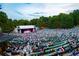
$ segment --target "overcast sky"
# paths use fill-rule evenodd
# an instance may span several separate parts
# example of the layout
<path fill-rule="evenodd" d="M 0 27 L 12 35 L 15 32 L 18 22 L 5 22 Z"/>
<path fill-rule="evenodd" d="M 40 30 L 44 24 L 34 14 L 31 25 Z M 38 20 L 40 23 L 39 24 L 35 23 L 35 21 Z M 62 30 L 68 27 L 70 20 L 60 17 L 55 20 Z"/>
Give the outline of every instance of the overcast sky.
<path fill-rule="evenodd" d="M 28 20 L 35 18 L 39 18 L 41 16 L 47 16 L 45 17 L 49 16 L 58 15 L 60 13 L 67 13 L 71 12 L 76 9 L 79 9 L 79 4 L 77 3 L 70 3 L 72 4 L 66 3 L 51 3 L 53 4 L 49 3 L 15 3 L 17 4 L 13 3 L 15 4 L 11 3 L 7 3 L 5 4 L 0 4 L 2 5 L 2 9 L 1 10 L 7 13 L 8 17 L 14 19 L 30 19 Z"/>

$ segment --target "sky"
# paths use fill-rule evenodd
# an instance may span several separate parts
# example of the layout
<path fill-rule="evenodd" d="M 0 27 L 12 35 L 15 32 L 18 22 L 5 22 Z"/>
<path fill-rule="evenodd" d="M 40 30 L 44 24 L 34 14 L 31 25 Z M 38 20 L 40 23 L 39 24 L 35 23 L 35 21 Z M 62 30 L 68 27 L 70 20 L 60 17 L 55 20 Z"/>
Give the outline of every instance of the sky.
<path fill-rule="evenodd" d="M 34 18 L 39 18 L 41 16 L 45 16 L 46 17 L 50 16 L 57 15 L 60 13 L 68 13 L 73 11 L 74 10 L 79 9 L 79 4 L 77 3 L 1 3 L 0 5 L 2 6 L 2 10 L 1 8 L 0 11 L 2 11 L 6 12 L 6 13 L 8 16 L 8 18 L 15 19 L 26 19 L 30 20 Z"/>

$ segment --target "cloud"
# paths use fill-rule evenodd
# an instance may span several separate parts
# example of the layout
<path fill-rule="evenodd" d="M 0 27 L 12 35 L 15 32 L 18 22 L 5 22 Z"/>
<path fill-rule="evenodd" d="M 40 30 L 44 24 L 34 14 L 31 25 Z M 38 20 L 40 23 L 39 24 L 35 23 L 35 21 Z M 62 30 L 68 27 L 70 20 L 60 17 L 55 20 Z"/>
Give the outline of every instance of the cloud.
<path fill-rule="evenodd" d="M 24 18 L 28 19 L 37 18 L 41 16 L 49 16 L 58 15 L 60 13 L 68 13 L 76 9 L 79 9 L 79 4 L 77 3 L 18 3 L 16 4 L 2 4 L 3 7 L 3 11 L 6 11 L 7 15 L 8 13 L 9 18 L 16 19 L 16 18 L 19 19 L 23 18 L 26 19 Z"/>
<path fill-rule="evenodd" d="M 23 14 L 20 12 L 16 10 L 15 11 L 16 13 L 22 16 Z"/>
<path fill-rule="evenodd" d="M 23 6 L 25 7 L 21 7 L 19 11 L 26 15 L 27 13 L 29 16 L 34 16 L 34 14 L 36 18 L 36 14 L 40 14 L 38 15 L 41 16 L 39 15 L 44 16 L 56 15 L 60 13 L 60 12 L 64 12 L 63 13 L 68 11 L 69 10 L 63 7 L 67 7 L 72 4 L 32 4 L 27 7 Z M 42 7 L 39 7 L 40 6 Z M 29 15 L 29 14 L 30 14 L 31 15 Z"/>

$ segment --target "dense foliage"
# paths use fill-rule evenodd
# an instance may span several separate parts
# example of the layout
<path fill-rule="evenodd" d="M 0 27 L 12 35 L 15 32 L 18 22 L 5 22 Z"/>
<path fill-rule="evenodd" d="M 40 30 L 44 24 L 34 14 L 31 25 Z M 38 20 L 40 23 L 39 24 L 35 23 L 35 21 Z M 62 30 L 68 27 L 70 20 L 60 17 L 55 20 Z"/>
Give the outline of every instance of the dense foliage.
<path fill-rule="evenodd" d="M 35 25 L 41 28 L 71 28 L 75 26 L 79 25 L 79 10 L 74 10 L 74 11 L 68 14 L 62 13 L 58 14 L 60 15 L 46 17 L 42 16 L 38 19 L 33 19 L 30 21 L 29 21 L 25 19 L 26 20 L 23 19 L 19 20 L 15 20 L 9 19 L 6 13 L 1 11 L 0 12 L 0 27 L 2 28 L 2 32 L 9 32 L 13 31 L 16 26 L 21 25 Z M 16 15 L 16 17 L 17 17 L 17 16 Z"/>

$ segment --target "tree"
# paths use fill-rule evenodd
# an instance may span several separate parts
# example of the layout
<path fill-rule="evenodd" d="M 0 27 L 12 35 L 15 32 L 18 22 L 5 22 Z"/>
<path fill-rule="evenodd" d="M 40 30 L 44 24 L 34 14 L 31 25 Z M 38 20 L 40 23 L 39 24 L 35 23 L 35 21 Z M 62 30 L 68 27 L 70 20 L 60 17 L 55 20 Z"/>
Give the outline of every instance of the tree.
<path fill-rule="evenodd" d="M 54 20 L 53 25 L 53 27 L 56 28 L 61 28 L 61 22 L 59 18 L 59 16 L 53 16 L 53 22 Z"/>
<path fill-rule="evenodd" d="M 30 21 L 30 25 L 34 25 L 38 26 L 38 19 L 33 19 Z"/>
<path fill-rule="evenodd" d="M 0 26 L 2 30 L 3 33 L 6 29 L 6 26 L 8 18 L 5 12 L 0 11 Z"/>
<path fill-rule="evenodd" d="M 74 20 L 74 25 L 76 25 L 74 26 L 79 25 L 79 10 L 77 10 L 79 9 L 75 10 L 69 14 L 72 15 L 72 16 Z"/>
<path fill-rule="evenodd" d="M 8 18 L 5 12 L 0 11 L 0 25 L 2 28 L 3 24 L 5 24 L 6 23 Z"/>
<path fill-rule="evenodd" d="M 8 19 L 8 17 L 6 13 L 1 11 L 0 14 L 0 26 L 2 30 L 2 32 L 8 32 L 8 33 L 12 31 L 14 28 L 12 19 Z"/>
<path fill-rule="evenodd" d="M 47 28 L 48 26 L 48 17 L 41 16 L 38 21 L 39 27 L 42 27 Z"/>
<path fill-rule="evenodd" d="M 35 25 L 41 28 L 43 27 L 44 28 L 71 28 L 75 26 L 79 25 L 79 10 L 74 10 L 74 11 L 68 14 L 62 13 L 58 14 L 60 15 L 46 17 L 42 16 L 41 17 L 37 19 L 33 19 L 30 21 L 22 19 L 18 20 L 20 19 L 16 20 L 8 19 L 7 14 L 4 12 L 0 11 L 0 26 L 2 30 L 2 32 L 9 32 L 13 31 L 13 30 L 16 26 L 23 25 Z"/>
<path fill-rule="evenodd" d="M 73 21 L 73 20 L 72 16 L 67 14 L 61 13 L 58 15 L 61 23 L 61 27 L 64 28 L 72 28 L 74 26 Z"/>
<path fill-rule="evenodd" d="M 22 20 L 19 20 L 17 21 L 18 25 L 28 25 L 29 23 L 29 21 L 21 19 Z"/>

